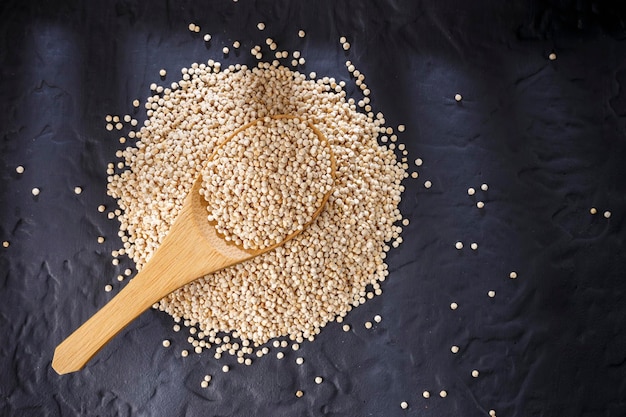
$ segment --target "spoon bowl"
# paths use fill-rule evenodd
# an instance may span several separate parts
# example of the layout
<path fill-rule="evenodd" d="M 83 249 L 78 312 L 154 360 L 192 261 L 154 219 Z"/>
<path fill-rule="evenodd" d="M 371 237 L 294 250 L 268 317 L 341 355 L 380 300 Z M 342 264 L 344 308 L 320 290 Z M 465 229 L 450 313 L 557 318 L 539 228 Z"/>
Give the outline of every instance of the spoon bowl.
<path fill-rule="evenodd" d="M 303 230 L 297 230 L 278 243 L 261 249 L 253 250 L 245 249 L 225 240 L 207 219 L 207 202 L 199 192 L 203 185 L 201 173 L 195 180 L 179 214 L 167 235 L 149 261 L 127 285 L 124 289 L 55 348 L 52 367 L 59 375 L 78 371 L 114 337 L 139 315 L 168 294 L 202 276 L 250 259 L 278 247 L 299 234 Z M 306 123 L 328 148 L 331 161 L 331 175 L 335 177 L 335 161 L 327 139 L 311 122 Z M 218 149 L 223 146 L 242 131 L 257 123 L 262 119 L 257 119 L 235 130 L 222 144 L 218 146 L 210 158 L 214 158 Z M 313 222 L 322 211 L 333 189 L 326 193 L 307 225 Z M 296 118 L 292 115 L 275 115 L 273 119 Z"/>

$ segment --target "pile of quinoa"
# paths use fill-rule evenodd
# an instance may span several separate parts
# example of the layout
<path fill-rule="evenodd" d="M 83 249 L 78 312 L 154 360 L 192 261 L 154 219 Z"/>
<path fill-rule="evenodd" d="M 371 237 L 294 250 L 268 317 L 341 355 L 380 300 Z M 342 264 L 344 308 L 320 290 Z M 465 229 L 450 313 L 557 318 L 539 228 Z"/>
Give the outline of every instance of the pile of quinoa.
<path fill-rule="evenodd" d="M 109 176 L 108 194 L 117 199 L 121 211 L 119 218 L 124 252 L 133 259 L 139 271 L 148 262 L 174 222 L 194 181 L 217 146 L 236 129 L 259 118 L 283 114 L 293 115 L 317 128 L 326 137 L 335 159 L 336 173 L 331 193 L 321 214 L 297 236 L 276 249 L 245 262 L 203 277 L 177 290 L 160 301 L 157 306 L 179 322 L 198 327 L 193 341 L 196 353 L 215 346 L 217 358 L 223 351 L 237 356 L 240 362 L 256 348 L 275 338 L 288 339 L 297 343 L 313 339 L 328 322 L 344 317 L 351 309 L 382 293 L 380 284 L 388 274 L 385 258 L 391 244 L 395 247 L 402 241 L 399 206 L 407 165 L 397 161 L 393 144 L 384 144 L 394 130 L 386 126 L 383 115 L 358 110 L 355 100 L 347 97 L 343 85 L 330 78 L 313 79 L 276 63 L 259 63 L 257 67 L 233 65 L 223 69 L 217 62 L 182 68 L 182 79 L 168 88 L 160 88 L 146 101 L 147 119 L 136 135 L 137 142 L 120 153 L 127 168 L 121 173 Z"/>

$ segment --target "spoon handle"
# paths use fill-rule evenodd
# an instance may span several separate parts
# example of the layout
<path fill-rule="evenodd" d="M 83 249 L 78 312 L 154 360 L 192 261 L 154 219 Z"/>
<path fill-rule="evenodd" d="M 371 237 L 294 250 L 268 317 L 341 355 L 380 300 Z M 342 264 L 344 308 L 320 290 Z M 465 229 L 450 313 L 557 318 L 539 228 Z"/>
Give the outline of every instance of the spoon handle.
<path fill-rule="evenodd" d="M 123 290 L 68 337 L 55 349 L 52 366 L 58 374 L 63 374 L 78 371 L 107 343 L 133 320 L 155 303 L 173 291 L 199 277 L 220 269 L 234 262 L 223 256 L 209 245 L 203 243 L 203 239 L 190 221 L 190 215 L 184 209 L 183 212 L 151 259 L 144 267 L 126 286 Z"/>

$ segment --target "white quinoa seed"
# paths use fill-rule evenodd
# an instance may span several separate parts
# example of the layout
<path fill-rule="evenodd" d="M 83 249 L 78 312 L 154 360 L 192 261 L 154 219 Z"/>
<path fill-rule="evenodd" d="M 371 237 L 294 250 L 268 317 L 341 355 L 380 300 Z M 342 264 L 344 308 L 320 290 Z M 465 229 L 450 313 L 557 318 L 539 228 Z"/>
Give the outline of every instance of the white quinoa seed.
<path fill-rule="evenodd" d="M 473 241 L 470 246 L 472 250 L 477 250 L 478 248 L 478 244 L 474 242 Z"/>
<path fill-rule="evenodd" d="M 479 375 L 479 371 L 477 370 L 472 370 L 471 375 L 473 376 L 471 377 L 477 378 Z"/>
<path fill-rule="evenodd" d="M 400 407 L 403 409 L 407 409 L 408 407 L 408 403 L 404 401 L 400 403 Z"/>
<path fill-rule="evenodd" d="M 277 359 L 283 359 L 284 357 L 284 353 L 282 352 L 277 352 L 277 356 L 276 354 Z"/>
<path fill-rule="evenodd" d="M 209 384 L 207 381 L 203 380 L 200 384 L 202 388 L 206 388 L 210 385 Z"/>
<path fill-rule="evenodd" d="M 489 292 L 488 290 L 488 295 L 490 298 L 494 298 L 496 294 L 496 292 L 492 290 L 490 290 Z"/>
<path fill-rule="evenodd" d="M 349 332 L 351 328 L 349 324 L 344 324 L 343 327 L 342 326 L 344 332 Z"/>
<path fill-rule="evenodd" d="M 458 346 L 454 345 L 451 348 L 451 352 L 454 354 L 458 353 L 460 349 Z"/>
<path fill-rule="evenodd" d="M 298 35 L 300 38 L 304 38 L 305 36 L 306 35 L 304 30 L 300 30 L 298 31 Z"/>
<path fill-rule="evenodd" d="M 484 208 L 485 204 L 483 201 L 479 201 L 476 203 L 476 207 L 480 209 Z"/>
<path fill-rule="evenodd" d="M 611 212 L 609 211 L 605 211 L 603 214 L 603 216 L 607 219 L 611 217 Z"/>
<path fill-rule="evenodd" d="M 35 187 L 35 188 L 32 189 L 31 192 L 33 196 L 38 196 L 40 193 L 40 189 Z"/>
<path fill-rule="evenodd" d="M 455 247 L 457 250 L 461 250 L 463 247 L 464 246 L 462 242 L 460 241 L 458 241 L 455 243 Z"/>
<path fill-rule="evenodd" d="M 257 29 L 261 31 L 265 29 L 265 24 L 263 22 L 259 22 L 257 25 Z"/>
<path fill-rule="evenodd" d="M 82 188 L 80 186 L 76 186 L 74 189 L 74 193 L 77 194 L 77 195 L 82 193 Z"/>
<path fill-rule="evenodd" d="M 203 38 L 203 39 L 205 42 L 209 42 L 211 40 L 212 36 L 209 34 L 205 34 Z"/>
<path fill-rule="evenodd" d="M 10 242 L 8 241 L 4 241 L 3 240 L 2 245 L 4 248 L 8 248 L 10 246 Z"/>
<path fill-rule="evenodd" d="M 297 363 L 295 364 L 302 365 L 304 363 L 304 359 L 302 357 L 298 357 L 299 358 L 296 358 L 295 362 Z"/>
<path fill-rule="evenodd" d="M 459 102 L 463 99 L 462 98 L 461 94 L 459 94 L 457 93 L 454 98 L 455 98 L 456 101 Z"/>
<path fill-rule="evenodd" d="M 550 53 L 548 57 L 549 59 L 549 60 L 553 61 L 557 59 L 557 57 L 555 53 Z"/>
<path fill-rule="evenodd" d="M 428 189 L 432 187 L 432 182 L 429 180 L 428 180 L 424 182 L 424 187 Z"/>
<path fill-rule="evenodd" d="M 374 318 L 373 318 L 376 323 L 380 323 L 382 321 L 382 317 L 379 315 L 375 315 Z"/>
<path fill-rule="evenodd" d="M 469 189 L 468 187 L 467 194 L 471 196 L 475 194 L 476 190 L 475 192 L 475 189 L 470 187 Z"/>
<path fill-rule="evenodd" d="M 428 391 L 423 391 L 422 396 L 427 399 L 430 398 L 430 392 Z"/>
<path fill-rule="evenodd" d="M 369 321 L 368 321 L 364 323 L 364 327 L 367 329 L 371 329 L 372 327 L 372 323 Z"/>
<path fill-rule="evenodd" d="M 509 278 L 512 279 L 516 279 L 518 275 L 517 272 L 513 271 L 511 273 L 510 271 Z"/>
<path fill-rule="evenodd" d="M 299 390 L 298 391 L 297 390 L 295 394 L 296 396 L 296 397 L 300 398 L 304 395 L 303 391 Z"/>
<path fill-rule="evenodd" d="M 320 376 L 316 376 L 314 380 L 316 384 L 321 384 L 323 382 L 323 378 Z"/>
<path fill-rule="evenodd" d="M 447 391 L 443 390 L 441 390 L 439 394 L 441 398 L 443 398 L 447 397 Z"/>
<path fill-rule="evenodd" d="M 107 284 L 104 289 L 105 289 L 106 292 L 108 292 L 112 291 L 112 286 L 109 284 Z"/>
<path fill-rule="evenodd" d="M 125 254 L 135 262 L 138 272 L 159 246 L 178 214 L 187 193 L 208 157 L 212 154 L 219 140 L 246 123 L 274 114 L 292 114 L 304 121 L 311 121 L 328 140 L 337 164 L 337 175 L 332 192 L 320 216 L 300 234 L 275 250 L 190 283 L 161 300 L 158 308 L 174 316 L 191 320 L 205 333 L 237 330 L 243 347 L 244 339 L 258 346 L 278 337 L 307 340 L 317 335 L 328 322 L 366 300 L 367 286 L 384 280 L 388 273 L 383 246 L 398 237 L 402 217 L 398 207 L 402 191 L 400 183 L 407 173 L 391 149 L 379 145 L 376 138 L 384 125 L 384 118 L 361 113 L 349 104 L 344 90 L 336 94 L 331 81 L 315 81 L 278 64 L 260 62 L 253 69 L 241 64 L 240 70 L 222 70 L 218 62 L 203 68 L 198 64 L 189 68 L 193 73 L 177 82 L 173 89 L 164 89 L 158 101 L 151 101 L 147 121 L 136 131 L 137 143 L 121 151 L 126 168 L 122 173 L 109 175 L 108 193 L 125 209 L 118 216 L 125 241 Z M 211 314 L 206 314 L 203 305 L 212 305 Z M 317 297 L 319 288 L 324 288 L 324 297 Z M 227 108 L 221 103 L 241 103 Z M 214 101 L 205 100 L 206 96 L 217 97 Z M 354 131 L 360 132 L 358 137 L 351 137 Z M 252 87 L 263 84 L 263 89 Z"/>
<path fill-rule="evenodd" d="M 229 372 L 230 369 L 228 365 L 224 365 L 222 368 L 222 371 L 225 373 Z"/>
<path fill-rule="evenodd" d="M 159 75 L 162 77 L 165 77 L 167 73 L 168 72 L 164 69 L 162 69 L 159 71 Z"/>
<path fill-rule="evenodd" d="M 590 210 L 590 214 L 594 215 L 597 214 L 597 209 L 594 207 L 593 206 Z"/>
<path fill-rule="evenodd" d="M 102 243 L 104 243 L 105 239 L 104 237 L 100 236 L 97 238 L 97 242 L 101 244 Z"/>
<path fill-rule="evenodd" d="M 16 173 L 20 174 L 24 173 L 25 170 L 23 166 L 20 165 L 16 167 Z"/>
<path fill-rule="evenodd" d="M 451 310 L 456 310 L 458 308 L 458 304 L 456 302 L 452 302 L 450 305 Z"/>
<path fill-rule="evenodd" d="M 484 183 L 481 186 L 481 190 L 483 191 L 487 191 L 488 189 L 488 184 Z"/>
<path fill-rule="evenodd" d="M 491 417 L 495 417 L 496 415 L 496 411 L 492 409 L 493 410 L 489 410 L 489 414 Z"/>
<path fill-rule="evenodd" d="M 168 347 L 169 347 L 171 343 L 170 342 L 170 341 L 166 339 L 167 340 L 163 340 L 162 342 L 162 346 L 167 348 Z"/>

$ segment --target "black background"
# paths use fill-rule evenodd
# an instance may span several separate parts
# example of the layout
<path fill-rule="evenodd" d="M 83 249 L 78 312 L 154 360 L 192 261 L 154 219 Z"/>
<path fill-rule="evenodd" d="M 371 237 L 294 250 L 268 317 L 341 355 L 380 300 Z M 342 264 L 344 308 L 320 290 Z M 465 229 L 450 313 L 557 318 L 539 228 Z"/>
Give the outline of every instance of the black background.
<path fill-rule="evenodd" d="M 0 239 L 11 245 L 0 249 L 0 416 L 485 416 L 491 408 L 500 416 L 626 416 L 626 339 L 624 213 L 626 209 L 626 53 L 625 8 L 617 2 L 563 1 L 305 1 L 137 1 L 3 1 L 0 9 Z M 115 160 L 119 134 L 105 131 L 105 114 L 130 114 L 143 120 L 145 113 L 130 106 L 133 99 L 145 100 L 152 82 L 170 85 L 191 62 L 255 63 L 248 50 L 271 36 L 283 49 L 301 50 L 307 61 L 301 71 L 348 81 L 348 92 L 356 93 L 343 62 L 349 58 L 367 77 L 374 111 L 383 111 L 389 126 L 407 125 L 399 141 L 406 143 L 410 159 L 423 158 L 419 179 L 408 178 L 400 209 L 412 221 L 403 233 L 404 243 L 387 256 L 391 274 L 382 285 L 384 293 L 350 313 L 345 321 L 353 326 L 346 334 L 336 322 L 328 325 L 317 340 L 277 361 L 275 349 L 249 367 L 237 365 L 229 356 L 216 361 L 210 352 L 181 359 L 180 351 L 187 348 L 187 332 L 173 333 L 171 317 L 155 311 L 146 312 L 80 372 L 59 377 L 49 366 L 55 346 L 123 287 L 114 277 L 133 263 L 127 259 L 113 267 L 110 252 L 120 247 L 116 222 L 95 209 L 101 204 L 115 208 L 106 194 L 106 164 Z M 223 58 L 221 48 L 240 40 L 241 49 Z M 468 197 L 466 190 L 485 182 L 490 190 Z M 384 319 L 369 331 L 362 325 L 377 313 Z M 345 35 L 353 46 L 346 54 L 337 41 Z M 214 375 L 209 389 L 199 387 L 204 374 Z M 191 21 L 203 27 L 198 35 L 186 29 Z M 205 32 L 214 36 L 208 45 L 201 39 Z M 157 75 L 160 68 L 169 70 L 164 81 Z M 169 349 L 160 346 L 163 338 L 173 341 Z M 453 247 L 459 239 L 466 245 L 460 252 Z M 26 167 L 23 175 L 14 172 L 17 164 Z M 31 195 L 33 186 L 42 189 L 38 198 Z M 486 201 L 484 210 L 474 207 L 477 200 Z M 223 364 L 232 365 L 229 374 L 221 373 Z M 520 276 L 514 281 L 507 277 L 513 269 Z M 450 352 L 451 345 L 461 346 L 457 356 Z M 316 375 L 325 377 L 322 385 L 313 383 Z M 262 33 L 255 26 L 261 20 L 267 27 Z M 302 40 L 296 34 L 301 27 L 308 35 Z M 103 245 L 96 243 L 99 234 L 108 238 Z M 468 248 L 471 241 L 480 244 L 476 252 Z M 294 363 L 298 355 L 306 360 L 300 367 Z M 102 290 L 107 283 L 115 288 L 110 294 Z"/>

